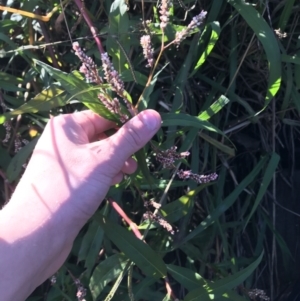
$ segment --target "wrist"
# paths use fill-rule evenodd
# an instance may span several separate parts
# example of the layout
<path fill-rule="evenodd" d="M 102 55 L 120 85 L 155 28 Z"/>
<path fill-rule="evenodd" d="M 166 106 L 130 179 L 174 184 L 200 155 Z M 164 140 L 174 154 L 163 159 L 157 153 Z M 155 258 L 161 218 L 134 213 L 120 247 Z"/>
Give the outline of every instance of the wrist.
<path fill-rule="evenodd" d="M 34 289 L 57 271 L 64 262 L 72 248 L 72 244 L 77 232 L 72 229 L 70 224 L 61 213 L 60 206 L 54 209 L 49 207 L 28 188 L 27 192 L 22 194 L 21 190 L 17 190 L 8 204 L 0 212 L 0 253 L 2 258 L 0 260 L 0 270 L 4 271 L 5 277 L 1 277 L 0 282 L 0 292 L 6 292 L 2 296 L 3 300 L 23 301 Z"/>

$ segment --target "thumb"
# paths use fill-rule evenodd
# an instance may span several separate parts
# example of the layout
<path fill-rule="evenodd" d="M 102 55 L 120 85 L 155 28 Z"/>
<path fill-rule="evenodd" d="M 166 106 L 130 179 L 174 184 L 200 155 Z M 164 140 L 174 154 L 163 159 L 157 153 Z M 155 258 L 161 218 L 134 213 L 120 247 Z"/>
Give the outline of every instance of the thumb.
<path fill-rule="evenodd" d="M 153 136 L 157 132 L 160 127 L 161 123 L 161 117 L 156 111 L 152 110 L 145 110 L 140 113 L 127 122 L 124 126 L 118 130 L 119 131 L 109 138 L 110 142 L 111 151 L 115 154 L 115 157 L 119 160 L 123 162 L 129 158 L 132 154 L 136 152 L 144 146 Z"/>

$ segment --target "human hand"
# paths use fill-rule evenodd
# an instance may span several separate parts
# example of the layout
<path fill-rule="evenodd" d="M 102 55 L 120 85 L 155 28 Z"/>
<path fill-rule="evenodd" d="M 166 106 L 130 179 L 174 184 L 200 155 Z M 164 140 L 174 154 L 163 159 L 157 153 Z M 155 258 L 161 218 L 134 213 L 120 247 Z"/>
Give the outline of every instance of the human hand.
<path fill-rule="evenodd" d="M 51 215 L 58 210 L 62 209 L 63 219 L 70 221 L 74 225 L 76 220 L 80 228 L 87 221 L 96 210 L 105 196 L 110 186 L 121 181 L 124 174 L 131 174 L 136 170 L 137 164 L 131 156 L 148 142 L 160 127 L 160 117 L 158 113 L 152 110 L 147 110 L 132 118 L 113 135 L 108 138 L 103 132 L 115 127 L 114 123 L 107 120 L 90 111 L 86 111 L 55 117 L 49 121 L 34 151 L 28 166 L 19 186 L 18 190 L 28 190 L 30 186 Z"/>
<path fill-rule="evenodd" d="M 0 270 L 5 271 L 5 277 L 0 282 L 1 297 L 5 300 L 23 300 L 40 284 L 55 273 L 63 263 L 71 250 L 73 241 L 81 228 L 97 209 L 111 185 L 121 181 L 124 173 L 129 174 L 135 171 L 137 164 L 130 156 L 144 146 L 158 130 L 161 121 L 158 113 L 152 110 L 147 110 L 139 114 L 127 122 L 112 136 L 106 137 L 104 132 L 111 128 L 115 128 L 115 124 L 100 117 L 90 111 L 86 111 L 57 117 L 50 120 L 46 127 L 35 148 L 29 164 L 10 201 L 0 212 Z"/>

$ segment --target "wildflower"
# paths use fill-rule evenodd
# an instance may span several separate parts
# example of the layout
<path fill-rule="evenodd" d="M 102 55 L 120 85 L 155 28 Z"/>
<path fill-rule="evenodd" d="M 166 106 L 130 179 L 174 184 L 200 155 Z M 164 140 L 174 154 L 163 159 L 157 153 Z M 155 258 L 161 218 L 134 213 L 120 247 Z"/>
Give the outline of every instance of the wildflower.
<path fill-rule="evenodd" d="M 111 84 L 113 88 L 119 96 L 123 97 L 124 95 L 124 83 L 120 78 L 119 74 L 118 73 L 114 68 L 111 62 L 107 53 L 102 53 L 101 56 L 102 64 L 105 76 L 106 81 Z"/>
<path fill-rule="evenodd" d="M 2 143 L 8 143 L 9 140 L 11 136 L 11 130 L 12 128 L 10 122 L 6 121 L 3 125 L 6 131 L 6 135 L 4 139 L 3 141 L 2 139 Z"/>
<path fill-rule="evenodd" d="M 144 202 L 144 206 L 147 208 L 150 206 L 154 207 L 155 209 L 159 209 L 161 206 L 161 204 L 156 202 L 152 200 Z"/>
<path fill-rule="evenodd" d="M 99 99 L 106 108 L 111 112 L 118 115 L 120 119 L 121 122 L 124 123 L 128 120 L 128 116 L 121 112 L 121 108 L 119 100 L 117 98 L 113 98 L 110 102 L 104 95 L 100 94 L 98 96 Z"/>
<path fill-rule="evenodd" d="M 78 300 L 79 301 L 85 301 L 84 297 L 86 296 L 86 290 L 82 284 L 81 283 L 79 279 L 76 279 L 74 282 L 77 287 L 77 291 L 76 296 Z"/>
<path fill-rule="evenodd" d="M 128 109 L 129 110 L 131 111 L 132 107 L 130 103 L 125 96 L 124 82 L 121 79 L 118 72 L 115 70 L 111 62 L 107 53 L 102 53 L 101 56 L 102 64 L 105 76 L 106 81 L 110 84 L 111 84 L 113 90 L 122 98 Z"/>
<path fill-rule="evenodd" d="M 153 53 L 154 49 L 152 47 L 151 49 L 151 44 L 150 35 L 145 35 L 141 37 L 140 42 L 141 45 L 143 49 L 143 54 L 145 59 L 147 59 L 148 64 L 145 66 L 148 67 L 153 67 L 154 61 L 153 57 Z"/>
<path fill-rule="evenodd" d="M 186 157 L 190 154 L 188 151 L 179 153 L 176 153 L 177 146 L 172 146 L 171 148 L 164 151 L 159 151 L 156 155 L 156 159 L 161 163 L 162 163 L 164 168 L 175 168 L 174 164 L 176 160 L 181 159 Z M 177 176 L 181 179 L 191 179 L 200 184 L 205 183 L 207 183 L 216 180 L 219 176 L 215 173 L 214 173 L 207 175 L 201 175 L 193 173 L 189 170 L 185 171 L 184 170 L 181 170 L 177 171 Z"/>
<path fill-rule="evenodd" d="M 269 301 L 270 299 L 266 294 L 266 292 L 260 289 L 255 288 L 255 289 L 250 290 L 248 293 L 249 297 L 251 300 L 256 300 L 257 298 L 255 297 L 259 297 L 262 301 L 263 300 Z"/>
<path fill-rule="evenodd" d="M 148 212 L 144 213 L 143 218 L 145 219 L 154 220 L 152 221 L 156 222 L 164 228 L 171 234 L 174 235 L 174 231 L 171 225 L 165 220 L 160 216 L 158 215 L 153 214 L 151 211 L 146 211 Z"/>
<path fill-rule="evenodd" d="M 156 157 L 157 160 L 161 163 L 162 163 L 164 168 L 173 168 L 175 167 L 174 164 L 176 160 L 184 158 L 188 156 L 189 156 L 190 153 L 188 152 L 176 153 L 177 146 L 172 146 L 171 148 L 164 151 L 161 151 L 157 152 Z"/>
<path fill-rule="evenodd" d="M 205 11 L 201 11 L 201 13 L 193 18 L 189 25 L 186 28 L 179 32 L 176 32 L 174 43 L 178 46 L 186 37 L 190 36 L 190 35 L 195 28 L 200 26 L 203 22 L 206 16 L 207 12 Z"/>
<path fill-rule="evenodd" d="M 97 69 L 97 65 L 96 65 L 91 57 L 88 57 L 80 47 L 78 42 L 75 42 L 71 45 L 73 45 L 73 50 L 75 51 L 75 55 L 77 55 L 82 63 L 82 65 L 80 68 L 80 72 L 84 73 L 87 82 L 94 82 L 100 85 L 103 81 L 99 75 Z"/>
<path fill-rule="evenodd" d="M 199 184 L 208 183 L 217 179 L 218 177 L 219 176 L 215 173 L 213 173 L 206 175 L 201 175 L 193 173 L 189 170 L 183 171 L 185 170 L 180 170 L 177 172 L 177 176 L 182 179 L 191 179 L 198 183 Z"/>
<path fill-rule="evenodd" d="M 17 134 L 14 141 L 15 149 L 15 153 L 17 153 L 22 149 L 22 145 L 21 136 L 20 134 Z"/>
<path fill-rule="evenodd" d="M 169 9 L 171 5 L 171 0 L 162 0 L 161 5 L 159 12 L 161 16 L 160 15 L 161 24 L 160 22 L 160 27 L 163 31 L 166 26 L 167 26 L 169 19 Z"/>

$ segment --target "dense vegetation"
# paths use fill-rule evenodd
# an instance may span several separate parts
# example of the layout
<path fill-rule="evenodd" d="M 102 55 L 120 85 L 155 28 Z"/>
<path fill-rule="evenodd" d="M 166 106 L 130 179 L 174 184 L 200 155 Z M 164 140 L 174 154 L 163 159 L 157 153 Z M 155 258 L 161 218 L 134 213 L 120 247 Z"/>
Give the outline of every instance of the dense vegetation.
<path fill-rule="evenodd" d="M 297 166 L 296 155 L 299 142 L 300 78 L 300 43 L 299 2 L 294 0 L 225 0 L 177 1 L 167 7 L 169 14 L 166 27 L 160 25 L 163 5 L 154 1 L 95 1 L 19 0 L 5 3 L 13 10 L 1 6 L 0 37 L 1 50 L 0 101 L 2 112 L 0 119 L 0 152 L 1 196 L 2 206 L 8 201 L 23 172 L 32 150 L 50 117 L 89 108 L 121 125 L 122 114 L 129 116 L 130 112 L 153 108 L 160 112 L 163 120 L 162 127 L 149 145 L 135 155 L 139 166 L 138 171 L 110 190 L 107 198 L 78 236 L 68 260 L 53 278 L 36 290 L 27 301 L 52 300 L 194 300 L 289 300 L 297 275 L 293 268 L 294 255 L 277 228 L 277 192 L 276 179 L 287 170 L 286 182 Z M 101 92 L 110 104 L 117 93 L 110 83 L 88 82 L 79 70 L 82 63 L 73 49 L 75 40 L 97 66 L 100 76 L 104 76 L 101 60 L 101 46 L 106 50 L 125 84 L 125 102 L 120 98 L 121 107 L 114 112 L 97 97 Z M 147 67 L 140 41 L 142 35 L 150 35 L 154 56 L 152 68 Z M 171 43 L 202 10 L 207 12 L 200 25 L 192 29 L 181 43 Z M 170 167 L 161 160 L 174 145 L 179 152 L 190 152 L 189 156 L 179 155 Z M 197 175 L 219 175 L 206 181 L 204 176 L 191 179 L 181 179 L 177 171 L 183 169 Z M 128 219 L 137 224 L 134 232 L 128 225 Z M 97 37 L 91 33 L 91 23 L 98 30 Z M 282 211 L 288 219 L 294 212 Z M 137 238 L 139 231 L 146 243 Z"/>

